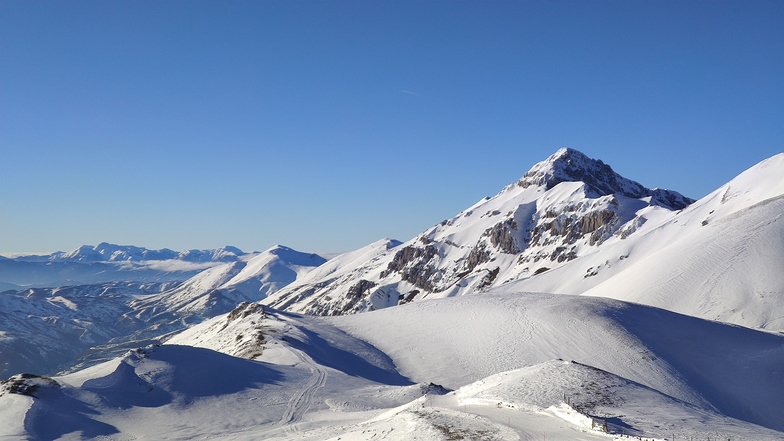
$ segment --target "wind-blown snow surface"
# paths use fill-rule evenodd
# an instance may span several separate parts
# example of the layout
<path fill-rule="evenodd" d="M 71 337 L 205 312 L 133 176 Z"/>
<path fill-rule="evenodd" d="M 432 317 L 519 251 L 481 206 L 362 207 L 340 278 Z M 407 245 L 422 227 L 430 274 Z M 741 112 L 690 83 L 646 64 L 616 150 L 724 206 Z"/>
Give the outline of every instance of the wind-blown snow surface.
<path fill-rule="evenodd" d="M 690 438 L 775 440 L 784 436 L 781 412 L 784 407 L 784 390 L 779 371 L 784 362 L 784 336 L 697 319 L 646 306 L 599 298 L 519 293 L 503 295 L 468 296 L 415 303 L 370 313 L 324 319 L 277 312 L 250 303 L 196 326 L 159 347 L 150 347 L 77 373 L 51 379 L 17 377 L 4 384 L 0 397 L 0 435 L 52 439 L 62 436 L 188 439 L 218 437 L 233 439 L 364 440 L 447 440 L 451 439 L 502 440 L 538 439 L 563 440 L 610 440 L 624 433 L 651 439 Z M 253 360 L 234 358 L 227 354 L 242 355 Z"/>
<path fill-rule="evenodd" d="M 557 358 L 579 361 L 644 385 L 670 396 L 697 406 L 712 406 L 727 415 L 784 430 L 784 422 L 780 417 L 784 404 L 784 383 L 779 372 L 784 361 L 784 336 L 706 321 L 650 307 L 596 298 L 538 294 L 469 296 L 445 301 L 428 301 L 386 310 L 381 314 L 363 314 L 335 319 L 334 323 L 367 340 L 392 357 L 405 375 L 420 381 L 424 377 L 453 388 L 478 380 L 498 372 L 536 364 Z M 446 332 L 433 332 L 438 325 L 448 327 Z"/>

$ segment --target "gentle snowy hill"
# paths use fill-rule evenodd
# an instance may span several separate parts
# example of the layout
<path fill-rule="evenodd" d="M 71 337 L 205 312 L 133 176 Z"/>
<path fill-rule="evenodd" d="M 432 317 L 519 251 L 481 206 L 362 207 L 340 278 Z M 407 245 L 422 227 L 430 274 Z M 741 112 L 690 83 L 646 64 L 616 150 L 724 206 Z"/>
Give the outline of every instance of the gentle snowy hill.
<path fill-rule="evenodd" d="M 332 427 L 363 421 L 376 414 L 373 410 L 401 406 L 423 395 L 422 386 L 411 384 L 397 373 L 388 358 L 370 346 L 331 327 L 317 324 L 308 326 L 283 316 L 274 320 L 292 328 L 285 337 L 291 344 L 280 341 L 281 351 L 269 350 L 273 362 L 250 361 L 206 349 L 179 345 L 152 346 L 129 352 L 121 357 L 76 373 L 60 377 L 15 376 L 0 386 L 0 439 L 54 439 L 64 436 L 91 438 L 109 436 L 124 439 L 201 439 L 215 437 L 234 439 L 283 439 L 299 437 L 301 432 L 312 427 L 311 415 L 316 414 L 322 427 L 326 421 L 330 433 L 341 433 Z M 250 313 L 241 318 L 261 320 L 260 314 Z M 319 336 L 330 337 L 330 341 L 318 340 Z"/>
<path fill-rule="evenodd" d="M 130 302 L 134 311 L 133 317 L 144 320 L 160 314 L 174 316 L 177 322 L 183 321 L 189 323 L 230 311 L 240 302 L 252 302 L 264 299 L 269 292 L 273 292 L 295 281 L 299 277 L 327 261 L 316 254 L 303 253 L 278 245 L 246 261 L 239 261 L 220 265 L 206 270 L 171 290 Z"/>
<path fill-rule="evenodd" d="M 649 219 L 668 216 L 694 202 L 675 192 L 658 189 L 652 190 L 618 175 L 607 165 L 571 149 L 561 149 L 546 160 L 537 164 L 518 181 L 491 198 L 486 198 L 451 219 L 444 221 L 398 247 L 375 253 L 364 263 L 354 261 L 341 278 L 330 275 L 287 287 L 264 302 L 270 306 L 309 314 L 334 315 L 378 309 L 425 298 L 446 297 L 484 291 L 514 280 L 531 277 L 562 266 L 575 259 L 596 253 L 606 242 L 634 236 L 636 230 Z"/>
<path fill-rule="evenodd" d="M 415 381 L 432 381 L 454 389 L 500 372 L 538 364 L 555 359 L 572 360 L 604 370 L 700 408 L 715 409 L 728 416 L 784 431 L 784 422 L 780 417 L 784 404 L 784 385 L 778 377 L 784 358 L 784 336 L 690 317 L 655 308 L 608 299 L 566 295 L 510 293 L 502 295 L 469 296 L 420 302 L 370 313 L 331 318 L 331 323 L 372 344 L 390 356 L 403 374 Z"/>

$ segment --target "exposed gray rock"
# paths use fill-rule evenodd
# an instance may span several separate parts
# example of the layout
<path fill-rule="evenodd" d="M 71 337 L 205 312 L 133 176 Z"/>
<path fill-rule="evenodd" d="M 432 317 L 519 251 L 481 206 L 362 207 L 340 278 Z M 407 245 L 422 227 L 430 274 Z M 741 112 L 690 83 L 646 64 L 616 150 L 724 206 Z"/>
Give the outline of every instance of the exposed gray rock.
<path fill-rule="evenodd" d="M 355 308 L 363 298 L 369 295 L 371 289 L 375 287 L 376 283 L 367 280 L 361 279 L 357 283 L 350 287 L 345 296 L 346 302 L 341 309 L 343 313 L 347 312 Z"/>
<path fill-rule="evenodd" d="M 695 202 L 695 200 L 684 196 L 679 193 L 673 191 L 655 188 L 655 189 L 651 190 L 651 205 L 661 206 L 675 210 L 680 210 L 690 205 Z"/>
<path fill-rule="evenodd" d="M 461 277 L 471 272 L 478 265 L 490 261 L 489 253 L 485 250 L 484 246 L 480 244 L 475 247 L 471 250 L 464 263 L 464 272 Z"/>
<path fill-rule="evenodd" d="M 399 303 L 397 304 L 403 304 L 408 303 L 414 300 L 414 298 L 421 292 L 418 290 L 413 290 L 403 295 L 402 293 L 400 296 Z"/>
<path fill-rule="evenodd" d="M 498 248 L 503 252 L 509 254 L 516 254 L 520 252 L 520 249 L 516 245 L 513 232 L 517 230 L 518 227 L 516 222 L 512 219 L 509 219 L 503 222 L 500 222 L 484 232 L 484 235 L 488 236 L 492 245 Z"/>
<path fill-rule="evenodd" d="M 492 270 L 489 270 L 488 272 L 482 279 L 476 287 L 477 290 L 481 290 L 491 285 L 497 277 L 500 271 L 500 267 L 497 267 Z"/>
<path fill-rule="evenodd" d="M 432 292 L 436 291 L 434 283 L 440 279 L 440 274 L 430 263 L 431 259 L 438 256 L 438 251 L 433 245 L 428 245 L 423 248 L 408 246 L 402 249 L 396 253 L 393 259 L 388 265 L 387 269 L 380 274 L 382 278 L 387 276 L 394 272 L 401 274 L 403 280 L 412 284 L 421 289 Z"/>

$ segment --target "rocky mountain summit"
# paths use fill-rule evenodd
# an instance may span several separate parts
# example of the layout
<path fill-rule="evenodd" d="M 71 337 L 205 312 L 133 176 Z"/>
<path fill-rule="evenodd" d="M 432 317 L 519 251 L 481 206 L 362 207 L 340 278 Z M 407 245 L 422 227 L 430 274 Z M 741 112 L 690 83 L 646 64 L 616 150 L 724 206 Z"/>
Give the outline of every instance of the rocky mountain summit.
<path fill-rule="evenodd" d="M 594 198 L 615 194 L 637 199 L 651 197 L 651 203 L 675 210 L 682 209 L 695 201 L 676 192 L 657 188 L 649 189 L 634 181 L 625 178 L 615 173 L 611 167 L 600 160 L 592 159 L 580 152 L 570 148 L 562 148 L 546 160 L 535 165 L 515 184 L 521 187 L 537 186 L 549 190 L 563 182 L 583 182 L 586 187 L 586 196 Z"/>
<path fill-rule="evenodd" d="M 493 198 L 486 198 L 454 217 L 444 221 L 398 247 L 391 248 L 345 271 L 340 278 L 330 277 L 320 280 L 304 279 L 285 288 L 266 300 L 267 304 L 310 314 L 333 315 L 377 309 L 427 297 L 445 297 L 485 290 L 513 280 L 532 277 L 597 250 L 605 241 L 626 239 L 657 212 L 672 212 L 683 209 L 695 201 L 674 191 L 647 188 L 614 172 L 610 166 L 572 149 L 563 148 L 545 160 L 536 164 L 515 183 L 508 186 Z"/>

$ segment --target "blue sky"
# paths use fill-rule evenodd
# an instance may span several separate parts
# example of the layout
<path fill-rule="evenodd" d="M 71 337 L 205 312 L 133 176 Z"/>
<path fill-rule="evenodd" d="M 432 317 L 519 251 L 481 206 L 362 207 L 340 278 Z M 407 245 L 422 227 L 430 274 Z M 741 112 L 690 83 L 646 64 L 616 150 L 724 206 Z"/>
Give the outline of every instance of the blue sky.
<path fill-rule="evenodd" d="M 784 149 L 784 1 L 555 1 L 551 2 L 369 1 L 165 1 L 4 1 L 0 3 L 0 252 L 69 250 L 103 241 L 156 248 L 213 248 L 228 244 L 259 251 L 278 243 L 305 251 L 346 251 L 387 236 L 404 240 L 497 191 L 561 147 L 568 146 L 605 161 L 618 172 L 649 187 L 670 188 L 698 199 L 754 164 Z"/>

